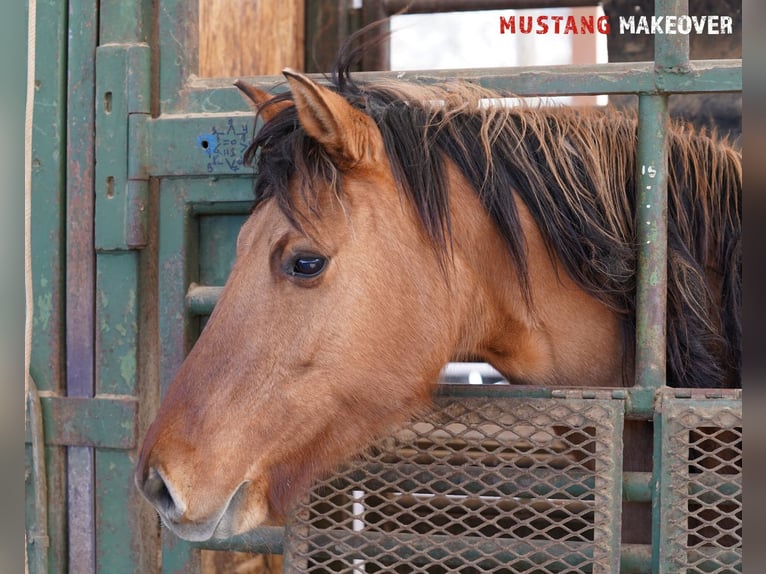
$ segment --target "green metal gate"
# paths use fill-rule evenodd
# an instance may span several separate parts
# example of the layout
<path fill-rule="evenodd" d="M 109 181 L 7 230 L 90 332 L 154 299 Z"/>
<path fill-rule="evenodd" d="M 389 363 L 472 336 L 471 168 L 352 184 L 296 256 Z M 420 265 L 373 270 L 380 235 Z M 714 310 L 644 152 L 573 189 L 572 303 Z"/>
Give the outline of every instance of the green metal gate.
<path fill-rule="evenodd" d="M 40 395 L 29 400 L 30 413 L 41 410 L 42 429 L 27 428 L 27 547 L 31 572 L 194 572 L 199 570 L 198 548 L 160 530 L 153 511 L 141 501 L 131 482 L 138 439 L 151 421 L 159 400 L 211 310 L 233 262 L 235 237 L 251 205 L 251 175 L 240 159 L 254 132 L 252 116 L 229 81 L 197 78 L 195 49 L 196 3 L 179 0 L 52 0 L 37 3 L 37 72 L 32 163 L 34 323 L 32 374 Z M 368 459 L 345 469 L 301 502 L 287 530 L 267 527 L 231 540 L 208 543 L 206 547 L 286 554 L 292 571 L 483 571 L 506 564 L 506 571 L 659 572 L 741 572 L 741 391 L 691 391 L 664 387 L 664 306 L 665 242 L 665 120 L 669 93 L 741 91 L 741 60 L 689 61 L 687 36 L 657 35 L 655 62 L 567 67 L 461 71 L 460 76 L 488 87 L 512 87 L 518 95 L 639 94 L 640 140 L 642 245 L 638 335 L 638 384 L 635 388 L 566 390 L 458 387 L 445 388 L 435 413 L 382 444 Z M 625 417 L 654 421 L 655 457 L 653 473 L 622 473 L 622 430 Z M 622 498 L 653 504 L 652 545 L 621 545 L 618 535 Z M 686 13 L 685 0 L 656 0 L 657 15 Z M 543 454 L 552 460 L 549 470 L 531 472 L 523 460 Z M 414 81 L 438 81 L 455 73 L 397 73 Z M 553 460 L 562 453 L 580 452 L 581 459 L 567 466 Z M 472 476 L 472 469 L 492 459 L 490 478 Z M 703 461 L 697 456 L 700 440 L 717 445 Z M 252 82 L 269 89 L 278 79 L 259 77 Z M 505 509 L 510 519 L 499 518 L 493 509 Z"/>

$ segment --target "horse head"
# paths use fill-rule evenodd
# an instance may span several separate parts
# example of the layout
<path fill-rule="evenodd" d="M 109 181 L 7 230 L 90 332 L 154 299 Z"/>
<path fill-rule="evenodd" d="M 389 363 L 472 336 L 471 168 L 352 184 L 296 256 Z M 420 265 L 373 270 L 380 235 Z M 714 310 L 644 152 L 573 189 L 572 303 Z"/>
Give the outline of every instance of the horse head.
<path fill-rule="evenodd" d="M 400 198 L 378 128 L 369 116 L 354 108 L 345 98 L 297 73 L 285 71 L 293 100 L 263 109 L 267 122 L 279 122 L 279 113 L 297 113 L 303 145 L 322 158 L 312 166 L 300 159 L 284 196 L 262 197 L 238 236 L 236 262 L 209 322 L 175 377 L 144 442 L 136 474 L 137 485 L 171 530 L 190 540 L 224 537 L 280 517 L 287 501 L 313 477 L 427 404 L 437 375 L 455 348 L 460 329 L 455 319 L 458 294 L 444 276 L 441 261 L 419 225 L 410 205 Z M 251 86 L 240 86 L 259 108 L 268 96 Z M 273 141 L 262 146 L 261 154 L 280 153 Z"/>

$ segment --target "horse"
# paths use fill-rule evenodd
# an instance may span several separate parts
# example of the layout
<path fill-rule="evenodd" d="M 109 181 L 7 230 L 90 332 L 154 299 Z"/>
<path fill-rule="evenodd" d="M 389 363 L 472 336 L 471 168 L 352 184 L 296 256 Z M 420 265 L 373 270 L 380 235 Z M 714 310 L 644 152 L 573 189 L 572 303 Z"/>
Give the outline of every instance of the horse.
<path fill-rule="evenodd" d="M 284 69 L 288 90 L 275 97 L 243 81 L 237 84 L 264 122 L 244 157 L 255 169 L 255 204 L 237 239 L 235 264 L 209 321 L 174 378 L 145 437 L 135 473 L 135 483 L 172 532 L 190 541 L 223 538 L 281 520 L 290 504 L 318 476 L 428 407 L 442 367 L 451 360 L 485 360 L 511 383 L 524 385 L 621 387 L 633 385 L 636 308 L 637 119 L 634 114 L 609 110 L 503 104 L 508 94 L 462 82 L 422 85 L 391 80 L 356 81 L 342 61 L 326 81 L 315 81 L 296 71 Z M 677 387 L 735 387 L 740 385 L 741 155 L 725 139 L 675 123 L 668 125 L 668 267 L 667 382 Z"/>

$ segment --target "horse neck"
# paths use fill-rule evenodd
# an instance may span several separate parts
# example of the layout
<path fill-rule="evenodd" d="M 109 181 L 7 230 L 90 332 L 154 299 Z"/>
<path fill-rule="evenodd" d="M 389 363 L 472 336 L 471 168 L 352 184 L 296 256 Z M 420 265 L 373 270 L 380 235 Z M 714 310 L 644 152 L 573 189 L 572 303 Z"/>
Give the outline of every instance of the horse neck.
<path fill-rule="evenodd" d="M 616 314 L 585 292 L 570 279 L 559 262 L 551 257 L 532 215 L 517 195 L 515 200 L 526 242 L 531 308 L 527 305 L 511 258 L 504 241 L 473 188 L 453 164 L 450 169 L 453 239 L 455 273 L 454 290 L 459 313 L 460 337 L 455 356 L 479 358 L 490 363 L 512 382 L 539 385 L 583 385 L 618 386 L 622 385 L 622 339 L 620 323 Z"/>

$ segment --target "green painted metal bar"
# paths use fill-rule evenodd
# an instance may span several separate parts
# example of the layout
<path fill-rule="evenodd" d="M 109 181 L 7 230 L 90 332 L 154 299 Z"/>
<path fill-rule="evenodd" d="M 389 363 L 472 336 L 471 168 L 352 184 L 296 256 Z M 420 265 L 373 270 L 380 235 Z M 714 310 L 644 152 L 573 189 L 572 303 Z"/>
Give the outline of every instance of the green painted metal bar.
<path fill-rule="evenodd" d="M 235 536 L 224 540 L 218 539 L 213 539 L 202 542 L 194 543 L 195 547 L 208 550 L 237 551 L 265 554 L 284 554 L 284 527 L 272 527 L 264 526 L 252 530 L 242 535 Z"/>
<path fill-rule="evenodd" d="M 31 136 L 31 260 L 34 301 L 30 373 L 40 393 L 62 394 L 65 386 L 65 234 L 66 146 L 67 118 L 66 114 L 67 90 L 67 4 L 60 2 L 37 2 L 35 12 L 36 52 L 33 111 L 34 124 Z M 62 503 L 67 497 L 64 475 L 66 462 L 64 448 L 42 445 L 36 454 L 30 446 L 26 446 L 26 468 L 31 472 L 43 460 L 46 469 L 35 483 L 25 478 L 25 504 L 27 536 L 26 551 L 31 560 L 29 565 L 31 574 L 66 571 L 67 543 L 66 507 Z M 38 532 L 45 532 L 49 544 L 44 548 L 31 539 Z M 45 509 L 38 509 L 37 504 L 45 504 Z M 39 552 L 40 562 L 34 557 Z M 41 496 L 46 489 L 48 496 Z"/>
<path fill-rule="evenodd" d="M 100 574 L 111 574 L 123 572 L 136 573 L 154 573 L 157 557 L 156 551 L 157 541 L 153 538 L 158 528 L 156 514 L 149 516 L 141 511 L 145 503 L 135 487 L 132 478 L 134 470 L 135 460 L 134 454 L 123 450 L 100 448 L 97 452 L 95 469 L 97 480 L 96 498 L 97 514 L 97 557 L 96 572 Z M 142 522 L 138 517 L 150 519 Z"/>
<path fill-rule="evenodd" d="M 32 263 L 34 294 L 34 321 L 31 366 L 32 375 L 40 391 L 63 392 L 64 384 L 64 259 L 64 218 L 66 181 L 66 166 L 60 159 L 66 157 L 66 84 L 67 5 L 57 2 L 37 6 L 36 38 L 38 55 L 46 54 L 45 58 L 39 57 L 35 65 L 34 128 L 32 135 L 32 167 L 31 171 L 32 197 Z"/>
<path fill-rule="evenodd" d="M 96 343 L 97 355 L 97 396 L 119 395 L 134 398 L 139 396 L 138 347 L 141 336 L 138 324 L 142 302 L 138 286 L 141 256 L 138 251 L 117 250 L 97 253 Z M 157 528 L 156 519 L 150 521 L 131 478 L 136 454 L 120 449 L 102 447 L 97 449 L 95 462 L 97 525 L 96 550 L 97 554 L 96 572 L 106 574 L 113 572 L 136 572 L 147 571 L 155 541 L 146 539 Z M 105 418 L 103 423 L 115 433 L 126 430 L 124 426 L 129 422 L 133 443 L 130 448 L 135 448 L 138 420 L 137 412 L 132 420 Z M 136 552 L 135 548 L 143 548 L 145 552 Z"/>
<path fill-rule="evenodd" d="M 158 79 L 158 100 L 155 113 L 164 114 L 187 110 L 189 104 L 184 95 L 184 87 L 191 77 L 198 74 L 199 50 L 199 2 L 184 0 L 164 0 L 158 3 L 157 17 L 156 50 L 158 57 L 157 65 L 162 71 Z M 207 111 L 214 112 L 232 108 L 214 108 L 207 107 Z"/>
<path fill-rule="evenodd" d="M 47 430 L 45 444 L 52 446 L 81 446 L 120 449 L 130 449 L 136 446 L 135 420 L 137 412 L 137 402 L 133 397 L 117 398 L 91 398 L 53 397 L 45 396 L 40 399 L 43 419 Z M 26 442 L 30 443 L 32 439 L 29 428 L 26 428 Z"/>
<path fill-rule="evenodd" d="M 97 357 L 97 390 L 98 394 L 119 395 L 136 395 L 138 391 L 137 371 L 138 367 L 138 356 L 137 352 L 138 338 L 139 295 L 136 282 L 139 270 L 139 255 L 134 251 L 116 251 L 108 254 L 100 253 L 97 262 L 97 312 L 96 335 Z"/>
<path fill-rule="evenodd" d="M 158 290 L 159 298 L 159 338 L 162 342 L 159 359 L 160 397 L 164 395 L 182 361 L 190 348 L 197 325 L 184 309 L 184 298 L 186 287 L 194 278 L 198 265 L 195 233 L 189 199 L 190 189 L 194 189 L 197 182 L 170 178 L 160 181 L 158 218 L 162 223 L 159 227 L 159 239 L 158 266 L 160 270 Z M 162 574 L 177 573 L 199 573 L 201 568 L 199 551 L 162 527 L 160 531 L 161 549 L 161 570 Z"/>
<path fill-rule="evenodd" d="M 637 502 L 651 502 L 653 497 L 652 484 L 652 472 L 643 472 L 629 471 L 622 474 L 622 497 L 624 501 Z"/>
<path fill-rule="evenodd" d="M 667 141 L 668 103 L 666 94 L 653 95 L 639 94 L 639 110 L 637 174 L 638 188 L 636 214 L 637 237 L 639 245 L 637 277 L 636 344 L 636 386 L 659 390 L 666 382 L 667 249 Z M 679 34 L 672 36 L 658 33 L 655 37 L 655 54 L 656 86 L 666 88 L 663 72 L 669 70 L 685 73 L 689 67 L 689 50 L 688 39 Z M 652 572 L 658 572 L 662 569 L 660 551 L 660 528 L 662 501 L 658 493 L 652 498 Z M 654 410 L 654 444 L 652 490 L 656 491 L 662 479 L 662 420 Z M 655 16 L 664 17 L 688 12 L 688 0 L 655 0 Z"/>
<path fill-rule="evenodd" d="M 154 13 L 151 0 L 99 0 L 99 18 L 100 22 L 99 33 L 99 40 L 101 44 L 126 44 L 138 42 L 149 42 L 152 37 Z"/>
<path fill-rule="evenodd" d="M 676 33 L 678 34 L 656 34 L 654 39 L 655 57 L 655 66 L 658 71 L 677 71 L 684 74 L 689 67 L 689 34 Z M 688 0 L 655 0 L 655 15 L 667 18 L 689 15 Z"/>
<path fill-rule="evenodd" d="M 639 244 L 639 253 L 637 275 L 636 362 L 636 386 L 658 390 L 666 381 L 666 316 L 667 294 L 667 135 L 665 127 L 668 120 L 667 95 L 640 94 L 639 99 L 639 149 L 637 161 L 638 194 L 636 212 L 637 237 Z M 658 493 L 652 499 L 652 573 L 661 571 L 659 547 L 663 544 L 660 535 L 661 500 Z M 656 493 L 661 480 L 662 422 L 655 409 L 654 415 L 654 443 L 652 489 Z M 679 45 L 655 38 L 655 58 L 660 57 L 655 66 L 658 72 L 665 66 L 679 62 Z M 662 0 L 655 0 L 655 15 L 662 16 L 668 8 Z"/>
<path fill-rule="evenodd" d="M 620 548 L 620 574 L 649 574 L 652 572 L 651 565 L 651 546 L 640 544 L 623 544 Z"/>
<path fill-rule="evenodd" d="M 637 176 L 638 188 L 636 214 L 637 238 L 639 246 L 637 273 L 636 350 L 636 385 L 646 388 L 659 388 L 665 384 L 666 370 L 666 326 L 665 322 L 667 290 L 667 121 L 667 96 L 640 94 L 639 99 L 639 110 Z"/>
<path fill-rule="evenodd" d="M 199 285 L 193 284 L 189 286 L 189 290 L 186 294 L 186 307 L 192 315 L 208 315 L 213 312 L 215 305 L 223 290 L 223 287 L 212 287 L 204 285 Z"/>
<path fill-rule="evenodd" d="M 146 167 L 147 173 L 154 177 L 192 176 L 253 175 L 253 169 L 242 164 L 242 156 L 253 139 L 255 124 L 253 112 L 231 112 L 226 114 L 171 115 L 147 121 L 148 133 L 146 138 L 147 156 L 150 161 Z M 174 153 L 156 153 L 151 150 L 167 150 L 172 149 Z"/>
<path fill-rule="evenodd" d="M 244 175 L 239 177 L 235 184 L 240 184 L 245 188 L 245 193 L 251 197 L 247 200 L 243 201 L 228 201 L 224 200 L 212 201 L 196 201 L 189 206 L 192 215 L 248 215 L 253 207 L 252 186 L 252 182 L 246 181 L 240 181 L 245 177 Z"/>
<path fill-rule="evenodd" d="M 151 0 L 100 0 L 97 12 L 99 21 L 95 68 L 96 160 L 94 193 L 96 206 L 95 240 L 96 256 L 96 397 L 131 397 L 137 405 L 139 393 L 139 310 L 145 305 L 139 289 L 142 255 L 136 250 L 146 245 L 148 176 L 144 170 L 146 148 L 143 141 L 146 131 L 142 125 L 150 113 L 152 104 L 152 51 L 149 44 L 154 38 L 155 5 Z M 152 571 L 155 567 L 158 544 L 151 536 L 158 531 L 156 518 L 149 515 L 141 504 L 132 480 L 135 453 L 126 451 L 135 448 L 139 414 L 135 412 L 121 420 L 116 417 L 103 419 L 114 435 L 128 431 L 133 443 L 125 449 L 99 445 L 95 455 L 96 547 L 95 573 Z"/>
<path fill-rule="evenodd" d="M 224 287 L 212 286 L 207 286 L 191 284 L 186 296 L 186 304 L 190 313 L 194 315 L 209 315 L 212 311 Z"/>
<path fill-rule="evenodd" d="M 512 85 L 512 91 L 522 96 L 615 93 L 656 93 L 659 84 L 666 92 L 719 91 L 741 91 L 742 80 L 741 61 L 718 60 L 705 63 L 694 62 L 687 73 L 659 72 L 656 77 L 651 63 L 637 64 L 619 64 L 579 67 L 479 70 L 467 70 L 443 72 L 411 72 L 395 74 L 402 79 L 427 83 L 462 77 L 488 87 L 502 88 Z M 147 160 L 146 174 L 154 177 L 252 174 L 252 170 L 241 163 L 242 154 L 251 140 L 255 126 L 252 112 L 233 112 L 212 114 L 206 111 L 199 113 L 165 115 L 147 121 L 144 148 Z M 236 88 L 220 83 L 216 85 L 203 84 L 199 90 L 193 89 L 186 95 L 193 109 L 194 95 L 220 99 L 220 106 L 235 110 L 245 106 Z M 282 81 L 281 77 L 253 80 L 267 90 Z M 359 73 L 357 77 L 370 79 L 394 76 L 380 73 L 370 74 Z M 173 148 L 175 153 L 159 152 Z"/>
<path fill-rule="evenodd" d="M 142 246 L 140 229 L 145 225 L 144 207 L 146 200 L 148 174 L 137 164 L 143 163 L 134 155 L 148 153 L 147 148 L 135 127 L 136 120 L 131 121 L 131 115 L 147 116 L 150 105 L 150 65 L 151 53 L 148 44 L 103 45 L 97 49 L 96 64 L 96 142 L 98 160 L 96 164 L 95 195 L 97 217 L 95 234 L 96 248 L 100 251 L 120 251 Z"/>
<path fill-rule="evenodd" d="M 192 276 L 193 270 L 197 268 L 194 244 L 191 240 L 192 220 L 188 194 L 191 186 L 182 180 L 167 179 L 160 182 L 159 207 L 159 219 L 163 222 L 159 229 L 159 267 L 160 271 L 158 288 L 159 298 L 159 338 L 164 342 L 160 351 L 160 395 L 163 397 L 176 371 L 180 366 L 191 345 L 194 325 L 184 308 L 187 285 L 197 278 Z"/>
<path fill-rule="evenodd" d="M 396 79 L 426 83 L 433 83 L 459 79 L 464 79 L 486 87 L 510 91 L 519 96 L 540 96 L 608 94 L 659 93 L 737 92 L 742 89 L 742 65 L 739 59 L 692 60 L 686 69 L 655 69 L 654 62 L 614 63 L 564 66 L 536 66 L 508 68 L 440 70 L 385 72 L 356 72 L 353 77 L 360 82 L 381 79 Z M 230 79 L 194 78 L 184 85 L 181 96 L 186 103 L 184 114 L 212 113 L 219 114 L 224 110 L 247 110 L 246 105 Z M 279 76 L 246 77 L 247 81 L 267 91 L 281 91 L 286 89 L 284 78 Z M 322 81 L 322 75 L 313 75 L 314 79 Z"/>

